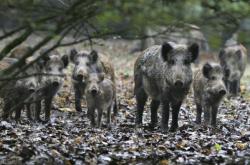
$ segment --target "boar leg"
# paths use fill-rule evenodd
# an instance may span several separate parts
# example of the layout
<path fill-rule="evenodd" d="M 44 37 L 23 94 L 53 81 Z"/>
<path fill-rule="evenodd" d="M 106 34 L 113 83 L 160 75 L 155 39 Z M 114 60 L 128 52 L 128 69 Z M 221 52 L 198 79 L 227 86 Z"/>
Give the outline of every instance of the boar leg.
<path fill-rule="evenodd" d="M 167 132 L 168 128 L 169 114 L 169 101 L 162 101 L 162 115 L 161 128 L 163 132 Z"/>
<path fill-rule="evenodd" d="M 205 124 L 209 124 L 210 118 L 210 110 L 211 110 L 210 106 L 206 105 L 204 107 L 204 118 Z"/>
<path fill-rule="evenodd" d="M 21 116 L 21 111 L 23 108 L 23 104 L 22 103 L 18 103 L 18 105 L 16 105 L 15 110 L 15 120 L 19 120 Z"/>
<path fill-rule="evenodd" d="M 74 85 L 75 99 L 75 107 L 76 111 L 80 111 L 78 112 L 82 111 L 81 106 L 81 102 L 82 94 L 80 89 L 78 85 Z"/>
<path fill-rule="evenodd" d="M 158 120 L 157 115 L 157 111 L 160 104 L 160 101 L 156 100 L 152 100 L 151 103 L 150 107 L 151 109 L 151 127 L 154 128 L 157 124 Z"/>
<path fill-rule="evenodd" d="M 216 127 L 216 121 L 218 109 L 218 106 L 217 105 L 212 107 L 211 116 L 211 125 L 214 127 Z"/>
<path fill-rule="evenodd" d="M 107 112 L 107 127 L 110 127 L 111 121 L 111 112 L 113 108 L 114 105 L 112 103 L 112 105 L 108 107 Z"/>
<path fill-rule="evenodd" d="M 170 132 L 175 132 L 177 130 L 178 126 L 178 117 L 180 109 L 182 102 L 177 102 L 179 103 L 172 103 L 172 123 L 170 128 Z"/>
<path fill-rule="evenodd" d="M 88 109 L 88 113 L 89 111 L 88 116 L 90 120 L 92 128 L 93 127 L 95 127 L 95 108 L 91 108 L 93 107 L 89 108 Z"/>
<path fill-rule="evenodd" d="M 230 82 L 228 80 L 224 80 L 225 85 L 228 91 L 230 92 Z"/>
<path fill-rule="evenodd" d="M 136 125 L 140 125 L 142 124 L 143 112 L 145 104 L 147 100 L 147 96 L 148 97 L 143 88 L 142 88 L 137 91 L 136 92 L 136 98 L 137 106 L 136 121 Z"/>
<path fill-rule="evenodd" d="M 35 105 L 35 109 L 36 113 L 35 112 L 36 119 L 39 123 L 40 122 L 43 120 L 40 118 L 41 108 L 41 101 L 36 101 Z"/>
<path fill-rule="evenodd" d="M 30 106 L 31 106 L 30 103 L 28 103 L 24 106 L 26 107 L 27 118 L 30 120 L 32 120 L 32 118 Z"/>
<path fill-rule="evenodd" d="M 117 116 L 118 110 L 117 99 L 115 94 L 115 98 L 113 106 L 113 110 L 114 116 L 113 114 L 114 117 Z"/>
<path fill-rule="evenodd" d="M 234 80 L 236 81 L 230 82 L 230 93 L 234 94 L 232 95 L 237 95 L 238 94 L 238 90 L 240 86 L 239 87 L 238 80 Z"/>
<path fill-rule="evenodd" d="M 102 123 L 101 122 L 103 113 L 103 109 L 102 108 L 98 108 L 98 113 L 97 122 L 97 126 L 98 128 L 101 127 Z"/>
<path fill-rule="evenodd" d="M 50 113 L 52 105 L 52 101 L 53 97 L 48 97 L 46 98 L 45 99 L 45 122 L 48 122 L 50 119 Z"/>
<path fill-rule="evenodd" d="M 196 112 L 197 110 L 196 119 L 196 123 L 199 124 L 201 123 L 202 107 L 201 105 L 196 103 Z"/>
<path fill-rule="evenodd" d="M 5 101 L 3 109 L 3 116 L 2 116 L 5 121 L 9 116 L 9 113 L 11 112 L 9 112 L 11 108 L 11 106 L 10 102 L 6 101 Z"/>
<path fill-rule="evenodd" d="M 240 93 L 241 92 L 240 85 L 240 80 L 237 80 L 237 89 L 238 91 L 236 92 Z"/>

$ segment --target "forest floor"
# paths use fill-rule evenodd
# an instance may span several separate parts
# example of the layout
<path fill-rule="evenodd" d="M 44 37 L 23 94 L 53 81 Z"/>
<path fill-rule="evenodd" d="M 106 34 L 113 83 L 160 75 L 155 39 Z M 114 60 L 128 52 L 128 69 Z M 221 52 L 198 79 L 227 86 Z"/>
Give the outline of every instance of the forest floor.
<path fill-rule="evenodd" d="M 242 96 L 228 99 L 226 98 L 220 107 L 218 117 L 219 122 L 216 129 L 203 125 L 198 125 L 194 123 L 196 113 L 191 91 L 181 108 L 179 118 L 179 126 L 178 132 L 163 134 L 158 127 L 152 132 L 148 127 L 150 120 L 149 101 L 145 109 L 143 118 L 144 126 L 142 129 L 135 129 L 134 125 L 135 115 L 135 100 L 133 94 L 133 65 L 137 54 L 129 55 L 127 46 L 117 47 L 118 43 L 113 47 L 105 45 L 97 47 L 97 51 L 105 51 L 110 57 L 116 69 L 117 88 L 119 107 L 119 112 L 117 118 L 117 122 L 111 129 L 104 126 L 101 128 L 91 128 L 90 123 L 86 116 L 86 104 L 83 102 L 83 112 L 76 112 L 74 109 L 74 96 L 70 76 L 70 70 L 72 70 L 72 66 L 69 67 L 67 76 L 63 87 L 55 99 L 52 114 L 51 121 L 46 124 L 37 123 L 28 121 L 24 114 L 20 122 L 10 121 L 0 121 L 0 164 L 85 164 L 159 164 L 163 165 L 172 164 L 250 164 L 250 99 L 250 67 L 248 67 L 241 86 L 242 90 Z M 62 52 L 69 51 L 62 48 Z M 161 114 L 159 109 L 159 122 Z"/>

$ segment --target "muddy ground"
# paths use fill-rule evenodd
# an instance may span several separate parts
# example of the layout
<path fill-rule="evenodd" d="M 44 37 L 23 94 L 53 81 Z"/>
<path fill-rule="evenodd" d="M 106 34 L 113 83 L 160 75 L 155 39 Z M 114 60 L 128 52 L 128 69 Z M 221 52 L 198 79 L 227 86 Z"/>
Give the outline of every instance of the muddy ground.
<path fill-rule="evenodd" d="M 220 107 L 218 118 L 219 120 L 218 127 L 215 129 L 202 125 L 198 125 L 194 123 L 196 113 L 191 91 L 190 93 L 182 106 L 179 117 L 179 124 L 180 128 L 177 132 L 164 134 L 158 128 L 153 131 L 149 130 L 148 125 L 150 121 L 149 103 L 144 112 L 144 127 L 141 129 L 134 129 L 135 111 L 135 100 L 133 96 L 133 64 L 135 59 L 138 54 L 129 54 L 129 44 L 119 41 L 112 41 L 94 48 L 109 55 L 116 69 L 116 73 L 118 97 L 120 107 L 117 122 L 111 129 L 104 127 L 100 129 L 90 127 L 90 123 L 86 116 L 86 104 L 83 102 L 83 113 L 75 112 L 74 105 L 73 89 L 71 85 L 70 73 L 72 69 L 72 65 L 68 69 L 68 75 L 62 89 L 59 93 L 54 102 L 54 107 L 50 124 L 44 124 L 28 121 L 23 112 L 21 123 L 2 121 L 0 123 L 0 164 L 86 164 L 160 164 L 164 165 L 171 164 L 250 164 L 250 102 L 250 68 L 249 66 L 241 84 L 242 91 L 241 96 L 234 98 L 226 99 Z M 70 48 L 64 48 L 59 50 L 63 53 L 68 53 Z M 76 48 L 81 49 L 81 44 Z M 161 117 L 159 109 L 159 119 Z"/>

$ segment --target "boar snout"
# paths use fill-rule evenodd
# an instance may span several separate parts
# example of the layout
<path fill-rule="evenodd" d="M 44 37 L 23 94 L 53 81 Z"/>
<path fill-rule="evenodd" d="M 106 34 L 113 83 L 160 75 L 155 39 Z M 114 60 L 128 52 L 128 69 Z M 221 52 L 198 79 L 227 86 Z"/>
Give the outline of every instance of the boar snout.
<path fill-rule="evenodd" d="M 84 80 L 83 79 L 83 75 L 82 74 L 78 74 L 77 76 L 77 80 L 80 81 Z"/>
<path fill-rule="evenodd" d="M 29 91 L 29 93 L 34 93 L 35 92 L 35 88 L 30 88 Z"/>
<path fill-rule="evenodd" d="M 91 92 L 92 95 L 96 95 L 98 93 L 97 89 L 92 89 Z"/>
<path fill-rule="evenodd" d="M 52 84 L 54 87 L 58 87 L 59 86 L 59 82 L 57 81 L 53 81 Z"/>
<path fill-rule="evenodd" d="M 77 80 L 81 82 L 85 80 L 87 77 L 87 73 L 83 72 L 84 71 L 79 71 L 76 76 Z"/>
<path fill-rule="evenodd" d="M 221 89 L 219 92 L 220 95 L 223 96 L 226 94 L 226 90 L 225 89 Z"/>
<path fill-rule="evenodd" d="M 177 80 L 178 81 L 175 81 L 174 85 L 176 86 L 174 87 L 181 88 L 182 88 L 184 84 L 181 80 Z"/>
<path fill-rule="evenodd" d="M 93 96 L 97 95 L 100 91 L 99 90 L 98 86 L 96 85 L 91 85 L 88 90 L 88 94 L 89 93 Z"/>

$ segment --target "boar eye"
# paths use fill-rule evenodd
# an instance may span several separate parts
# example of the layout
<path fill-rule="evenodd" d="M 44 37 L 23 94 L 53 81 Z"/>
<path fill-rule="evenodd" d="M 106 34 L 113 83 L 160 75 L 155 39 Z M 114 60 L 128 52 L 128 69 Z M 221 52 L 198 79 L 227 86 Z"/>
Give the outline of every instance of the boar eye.
<path fill-rule="evenodd" d="M 62 71 L 63 69 L 63 67 L 61 67 L 60 66 L 59 71 Z"/>
<path fill-rule="evenodd" d="M 53 69 L 50 67 L 49 66 L 48 71 L 51 71 Z"/>
<path fill-rule="evenodd" d="M 79 61 L 78 62 L 77 60 L 76 65 L 79 65 Z"/>

